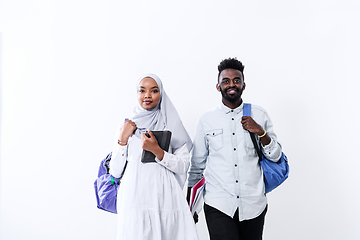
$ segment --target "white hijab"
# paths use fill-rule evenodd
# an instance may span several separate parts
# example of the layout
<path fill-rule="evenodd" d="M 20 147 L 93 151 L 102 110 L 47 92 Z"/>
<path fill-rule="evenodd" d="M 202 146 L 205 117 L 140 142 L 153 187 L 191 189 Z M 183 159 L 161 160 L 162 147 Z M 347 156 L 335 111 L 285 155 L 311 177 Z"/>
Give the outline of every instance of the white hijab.
<path fill-rule="evenodd" d="M 142 79 L 149 77 L 155 80 L 159 88 L 160 94 L 160 100 L 158 105 L 154 109 L 148 110 L 142 108 L 139 104 L 135 107 L 133 111 L 133 115 L 131 119 L 136 124 L 137 128 L 135 135 L 139 137 L 144 132 L 148 129 L 152 131 L 163 130 L 168 130 L 172 132 L 172 135 L 170 144 L 173 149 L 176 149 L 180 147 L 185 144 L 190 152 L 192 145 L 192 141 L 183 125 L 181 120 L 174 106 L 163 88 L 162 82 L 159 77 L 153 74 L 146 74 L 139 79 L 137 83 L 137 90 L 139 89 L 139 85 Z"/>

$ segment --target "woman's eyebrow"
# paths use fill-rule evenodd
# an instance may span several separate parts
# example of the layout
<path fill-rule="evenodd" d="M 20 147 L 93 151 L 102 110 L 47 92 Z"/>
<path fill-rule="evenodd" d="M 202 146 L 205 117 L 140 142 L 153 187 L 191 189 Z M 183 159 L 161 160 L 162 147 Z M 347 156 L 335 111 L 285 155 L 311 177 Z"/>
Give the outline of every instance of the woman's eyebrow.
<path fill-rule="evenodd" d="M 158 86 L 155 86 L 151 87 L 151 89 L 156 88 L 158 88 Z M 146 87 L 140 86 L 138 87 L 140 88 L 144 88 Z"/>

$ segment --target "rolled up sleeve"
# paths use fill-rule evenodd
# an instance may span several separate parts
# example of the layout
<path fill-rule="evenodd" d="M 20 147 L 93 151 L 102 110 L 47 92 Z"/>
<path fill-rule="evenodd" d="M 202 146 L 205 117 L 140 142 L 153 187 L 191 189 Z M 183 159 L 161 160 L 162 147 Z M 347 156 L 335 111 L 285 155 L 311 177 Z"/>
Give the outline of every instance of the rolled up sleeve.
<path fill-rule="evenodd" d="M 264 118 L 264 128 L 271 139 L 271 141 L 268 145 L 264 146 L 261 143 L 261 148 L 262 152 L 267 159 L 271 161 L 276 162 L 280 159 L 282 151 L 282 147 L 281 147 L 280 143 L 278 143 L 276 134 L 275 133 L 273 128 L 273 124 L 270 118 L 266 112 L 265 111 Z"/>
<path fill-rule="evenodd" d="M 280 159 L 282 151 L 282 148 L 280 144 L 275 140 L 271 139 L 271 141 L 268 145 L 264 146 L 262 146 L 262 152 L 267 159 L 271 161 L 276 162 Z"/>
<path fill-rule="evenodd" d="M 116 135 L 113 147 L 112 155 L 110 163 L 110 169 L 109 173 L 113 176 L 117 178 L 119 178 L 121 175 L 124 169 L 127 159 L 127 153 L 128 145 L 124 146 L 119 145 L 118 142 L 118 138 L 120 131 L 120 127 L 123 125 L 119 125 L 116 132 Z"/>

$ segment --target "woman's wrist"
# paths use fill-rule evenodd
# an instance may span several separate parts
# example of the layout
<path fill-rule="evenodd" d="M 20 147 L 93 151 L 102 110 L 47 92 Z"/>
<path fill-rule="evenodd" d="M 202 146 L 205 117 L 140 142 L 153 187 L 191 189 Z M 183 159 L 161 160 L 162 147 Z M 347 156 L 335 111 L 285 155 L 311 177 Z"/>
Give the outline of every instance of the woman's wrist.
<path fill-rule="evenodd" d="M 118 144 L 123 146 L 127 145 L 128 139 L 130 137 L 120 136 L 120 138 L 118 140 Z"/>
<path fill-rule="evenodd" d="M 165 154 L 163 149 L 161 149 L 158 145 L 158 148 L 152 153 L 161 161 L 162 161 Z"/>
<path fill-rule="evenodd" d="M 127 141 L 123 141 L 119 139 L 118 140 L 118 144 L 122 146 L 126 146 L 127 145 Z"/>

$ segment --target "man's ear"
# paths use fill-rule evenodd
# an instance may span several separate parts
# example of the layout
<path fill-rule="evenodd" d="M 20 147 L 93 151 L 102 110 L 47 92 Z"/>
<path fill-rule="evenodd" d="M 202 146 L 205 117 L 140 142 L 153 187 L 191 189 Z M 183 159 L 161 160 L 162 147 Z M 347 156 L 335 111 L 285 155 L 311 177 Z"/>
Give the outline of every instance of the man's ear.
<path fill-rule="evenodd" d="M 242 90 L 245 90 L 246 85 L 244 81 L 243 85 Z"/>
<path fill-rule="evenodd" d="M 220 93 L 220 88 L 219 84 L 216 84 L 216 88 Z"/>

